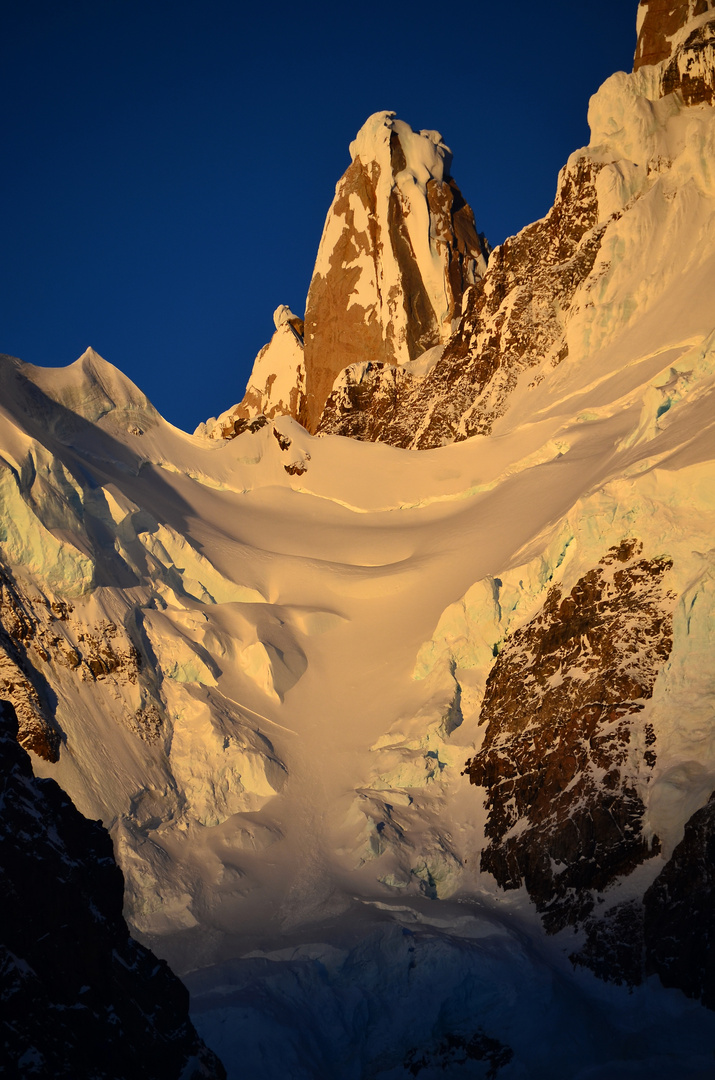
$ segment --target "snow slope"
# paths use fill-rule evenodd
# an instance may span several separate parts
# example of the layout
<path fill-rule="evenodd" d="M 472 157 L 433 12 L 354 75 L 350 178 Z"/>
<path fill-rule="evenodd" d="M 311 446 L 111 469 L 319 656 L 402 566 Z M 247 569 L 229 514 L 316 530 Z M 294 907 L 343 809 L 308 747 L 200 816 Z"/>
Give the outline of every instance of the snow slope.
<path fill-rule="evenodd" d="M 424 898 L 460 898 L 481 904 L 419 938 L 448 981 L 457 979 L 473 932 L 507 939 L 494 961 L 528 1012 L 553 979 L 585 1003 L 603 992 L 559 958 L 575 943 L 558 944 L 534 983 L 521 981 L 538 937 L 524 892 L 501 899 L 491 877 L 478 871 L 485 816 L 479 794 L 460 773 L 484 736 L 477 723 L 485 681 L 506 634 L 533 615 L 553 582 L 565 588 L 622 538 L 637 534 L 648 552 L 673 559 L 672 586 L 677 598 L 673 648 L 648 705 L 658 730 L 657 765 L 646 801 L 649 819 L 666 844 L 647 866 L 652 881 L 692 812 L 707 801 L 715 769 L 708 659 L 714 514 L 712 339 L 698 337 L 616 368 L 613 353 L 602 349 L 589 372 L 539 386 L 540 414 L 498 434 L 420 453 L 333 437 L 315 439 L 287 417 L 226 442 L 213 442 L 174 430 L 97 354 L 65 369 L 43 372 L 6 360 L 1 420 L 5 508 L 2 557 L 38 630 L 25 643 L 22 664 L 52 688 L 62 741 L 57 763 L 36 761 L 38 773 L 58 778 L 83 812 L 110 825 L 127 881 L 127 915 L 136 929 L 183 972 L 217 963 L 216 981 L 243 986 L 245 953 L 268 952 L 279 980 L 299 977 L 278 962 L 308 953 L 295 1010 L 313 1009 L 314 981 L 342 984 L 360 941 L 372 942 L 355 978 L 369 1000 L 376 991 L 364 978 L 391 945 L 395 927 L 438 918 Z M 197 982 L 205 1038 L 228 1023 L 244 1043 L 250 1029 L 269 1045 L 275 1029 L 261 1025 L 235 989 L 217 1002 L 213 976 L 204 970 Z M 486 1010 L 483 1035 L 513 1049 L 524 1075 L 540 1075 L 539 1055 L 504 1024 L 504 1000 Z M 457 1053 L 441 1014 L 427 1023 L 433 1054 Z M 565 1059 L 598 1063 L 585 1025 Z M 400 1063 L 423 1046 L 409 1023 L 396 1041 Z M 346 1036 L 340 1022 L 323 1050 L 329 1075 Z M 628 1021 L 660 1047 L 645 1006 Z M 693 1006 L 669 998 L 656 1006 L 693 1018 Z M 295 1047 L 309 1076 L 310 1046 Z M 674 336 L 664 305 L 661 340 Z M 119 658 L 92 670 L 92 656 Z M 712 1023 L 692 1020 L 704 1039 Z M 87 419 L 67 407 L 82 400 Z M 476 1037 L 459 1019 L 460 1038 Z M 240 967 L 226 975 L 230 956 Z"/>

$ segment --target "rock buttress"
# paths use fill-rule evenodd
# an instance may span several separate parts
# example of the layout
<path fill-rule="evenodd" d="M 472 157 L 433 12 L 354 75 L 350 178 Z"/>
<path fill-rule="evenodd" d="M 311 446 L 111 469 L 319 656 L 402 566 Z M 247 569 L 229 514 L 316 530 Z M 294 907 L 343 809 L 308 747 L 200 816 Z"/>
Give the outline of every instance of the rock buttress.
<path fill-rule="evenodd" d="M 634 71 L 645 65 L 655 65 L 669 58 L 673 51 L 673 39 L 692 20 L 713 9 L 713 0 L 640 0 L 638 15 L 638 35 L 634 61 Z"/>
<path fill-rule="evenodd" d="M 648 976 L 657 975 L 664 986 L 677 989 L 715 1011 L 715 796 L 714 792 L 705 806 L 695 812 L 685 825 L 683 837 L 660 873 L 641 898 L 618 904 L 586 920 L 586 941 L 581 950 L 572 956 L 574 963 L 588 967 L 602 979 L 632 986 L 640 984 Z"/>
<path fill-rule="evenodd" d="M 100 823 L 85 819 L 53 780 L 34 778 L 28 755 L 16 742 L 17 720 L 12 705 L 0 701 L 0 997 L 3 1005 L 0 1026 L 0 1057 L 12 1076 L 65 1078 L 92 1077 L 101 1080 L 154 1080 L 158 1077 L 188 1080 L 225 1080 L 225 1069 L 199 1038 L 188 1017 L 188 993 L 166 964 L 131 938 L 122 915 L 123 877 L 113 858 L 111 839 Z"/>
<path fill-rule="evenodd" d="M 487 826 L 481 865 L 506 890 L 524 885 L 551 933 L 587 918 L 594 906 L 594 895 L 657 851 L 657 839 L 650 843 L 642 833 L 643 804 L 638 788 L 647 781 L 656 760 L 653 731 L 640 715 L 672 647 L 672 595 L 666 590 L 669 558 L 641 559 L 642 544 L 633 538 L 610 550 L 596 567 L 581 577 L 567 597 L 554 585 L 537 615 L 508 639 L 488 678 L 480 720 L 486 726 L 485 743 L 465 767 L 471 782 L 486 788 Z"/>

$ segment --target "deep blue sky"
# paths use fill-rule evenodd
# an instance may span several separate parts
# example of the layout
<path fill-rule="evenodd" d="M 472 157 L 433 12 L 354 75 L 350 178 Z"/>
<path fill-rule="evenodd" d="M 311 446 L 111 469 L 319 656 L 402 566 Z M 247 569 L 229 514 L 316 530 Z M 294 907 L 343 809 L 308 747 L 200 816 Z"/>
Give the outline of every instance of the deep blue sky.
<path fill-rule="evenodd" d="M 254 355 L 273 333 L 272 311 L 281 302 L 302 313 L 323 222 L 337 181 L 349 162 L 348 144 L 369 114 L 391 108 L 415 128 L 438 128 L 454 153 L 453 174 L 474 209 L 478 226 L 494 245 L 545 213 L 553 199 L 557 173 L 570 152 L 588 141 L 587 99 L 611 72 L 632 67 L 637 0 L 562 0 L 445 4 L 415 0 L 409 3 L 242 3 L 223 0 L 4 0 L 0 6 L 0 76 L 2 103 L 0 349 L 32 363 L 55 366 L 71 363 L 89 344 L 138 383 L 167 419 L 188 430 L 241 398 Z"/>

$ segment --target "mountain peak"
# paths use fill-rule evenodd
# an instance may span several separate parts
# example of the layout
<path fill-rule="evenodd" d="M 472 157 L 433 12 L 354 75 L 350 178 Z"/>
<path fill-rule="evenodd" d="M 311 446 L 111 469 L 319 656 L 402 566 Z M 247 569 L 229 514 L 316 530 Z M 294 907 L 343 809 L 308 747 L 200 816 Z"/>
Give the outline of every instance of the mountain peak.
<path fill-rule="evenodd" d="M 287 323 L 290 323 L 296 320 L 300 322 L 299 317 L 294 314 L 288 305 L 282 304 L 275 309 L 273 317 L 276 330 Z"/>
<path fill-rule="evenodd" d="M 440 182 L 449 178 L 452 154 L 439 132 L 431 130 L 414 131 L 410 125 L 396 118 L 396 113 L 389 111 L 382 111 L 374 114 L 368 118 L 349 147 L 352 162 L 359 158 L 365 167 L 374 162 L 379 165 L 383 174 L 394 176 L 405 171 L 424 189 L 431 178 Z"/>
<path fill-rule="evenodd" d="M 139 421 L 142 430 L 146 425 L 155 423 L 159 414 L 144 393 L 121 371 L 90 346 L 72 363 L 64 367 L 46 368 L 22 363 L 20 369 L 23 377 L 41 390 L 46 402 L 54 402 L 61 409 L 55 416 L 64 416 L 63 425 L 72 413 L 93 423 L 110 414 L 122 427 L 127 423 L 133 430 Z"/>
<path fill-rule="evenodd" d="M 469 285 L 480 279 L 486 268 L 488 244 L 477 232 L 474 217 L 450 173 L 452 155 L 438 131 L 416 131 L 387 110 L 370 116 L 350 145 L 352 162 L 337 185 L 335 198 L 326 219 L 307 302 L 305 324 L 305 396 L 301 422 L 314 431 L 337 374 L 349 366 L 368 362 L 402 366 L 447 340 L 460 313 L 463 294 Z"/>
<path fill-rule="evenodd" d="M 268 417 L 288 413 L 314 433 L 337 376 L 348 367 L 370 365 L 404 366 L 445 343 L 455 329 L 467 288 L 482 278 L 490 247 L 476 228 L 474 216 L 451 174 L 452 153 L 437 130 L 415 130 L 389 110 L 371 114 L 350 144 L 351 164 L 338 183 L 319 246 L 303 323 L 285 304 L 274 311 L 275 334 L 256 359 L 243 401 L 207 425 L 205 431 L 228 439 L 244 421 L 261 413 Z"/>

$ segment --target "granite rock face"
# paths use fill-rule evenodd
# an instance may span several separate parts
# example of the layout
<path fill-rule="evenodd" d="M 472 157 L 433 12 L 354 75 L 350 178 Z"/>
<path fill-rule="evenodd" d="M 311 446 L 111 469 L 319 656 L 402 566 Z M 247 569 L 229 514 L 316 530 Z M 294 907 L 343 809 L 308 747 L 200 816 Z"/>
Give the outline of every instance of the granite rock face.
<path fill-rule="evenodd" d="M 553 586 L 539 612 L 508 639 L 489 675 L 480 720 L 487 728 L 482 748 L 465 766 L 472 783 L 485 787 L 488 818 L 481 864 L 506 890 L 524 885 L 551 933 L 586 919 L 594 907 L 596 895 L 658 850 L 657 838 L 649 841 L 642 832 L 644 805 L 639 791 L 656 762 L 654 730 L 641 717 L 645 701 L 651 696 L 655 678 L 672 649 L 671 616 L 674 598 L 667 590 L 668 558 L 643 559 L 641 543 L 633 538 L 606 553 L 597 566 L 581 577 L 567 597 Z"/>
<path fill-rule="evenodd" d="M 694 27 L 676 50 L 666 67 L 662 79 L 662 96 L 680 91 L 686 104 L 690 106 L 702 104 L 712 105 L 715 101 L 715 10 L 709 10 L 710 20 Z"/>
<path fill-rule="evenodd" d="M 18 740 L 22 746 L 48 761 L 58 761 L 61 735 L 53 720 L 42 680 L 28 657 L 28 649 L 39 637 L 39 621 L 31 605 L 17 588 L 10 574 L 0 565 L 0 693 L 12 703 L 19 725 Z M 76 655 L 67 651 L 60 654 L 71 665 L 75 664 Z M 52 617 L 64 615 L 70 606 L 65 604 L 52 613 Z"/>
<path fill-rule="evenodd" d="M 338 184 L 324 229 L 306 307 L 306 405 L 300 420 L 314 432 L 336 377 L 346 366 L 367 362 L 404 365 L 449 338 L 466 289 L 484 274 L 488 249 L 484 240 L 477 233 L 472 212 L 450 174 L 451 154 L 437 131 L 416 132 L 387 111 L 368 118 L 350 148 L 352 163 Z"/>
<path fill-rule="evenodd" d="M 318 429 L 325 403 L 339 374 L 355 365 L 388 365 L 398 370 L 449 339 L 460 316 L 464 294 L 485 272 L 490 245 L 477 231 L 474 216 L 451 174 L 451 153 L 438 131 L 415 131 L 389 111 L 371 115 L 350 146 L 352 162 L 337 185 L 335 198 L 328 212 L 307 300 L 305 324 L 282 305 L 275 335 L 256 359 L 243 401 L 197 430 L 214 438 L 233 438 L 235 420 L 244 421 L 262 413 L 267 416 L 292 415 L 313 433 Z"/>
<path fill-rule="evenodd" d="M 126 726 L 143 741 L 156 742 L 163 726 L 161 704 L 152 693 L 153 678 L 136 643 L 141 643 L 141 633 L 136 627 L 131 630 L 105 619 L 96 624 L 88 624 L 78 619 L 71 601 L 46 595 L 18 584 L 9 569 L 0 565 L 0 694 L 12 704 L 18 717 L 20 744 L 48 762 L 57 762 L 64 736 L 54 716 L 55 693 L 52 684 L 58 671 L 69 674 L 72 680 L 87 683 L 103 683 L 110 687 L 132 686 L 136 707 L 117 710 Z"/>
<path fill-rule="evenodd" d="M 680 31 L 695 19 L 713 10 L 713 0 L 640 0 L 638 15 L 638 37 L 634 61 L 634 71 L 645 65 L 653 65 L 669 58 L 673 54 L 674 40 Z"/>
<path fill-rule="evenodd" d="M 711 0 L 641 0 L 638 21 L 639 31 L 634 63 L 634 71 L 648 65 L 662 65 L 660 90 L 662 97 L 679 91 L 687 105 L 713 104 L 715 92 L 715 3 Z"/>
<path fill-rule="evenodd" d="M 111 839 L 100 823 L 85 819 L 53 780 L 34 778 L 27 753 L 16 743 L 17 722 L 12 705 L 0 701 L 0 994 L 2 1001 L 0 1056 L 8 1075 L 27 1077 L 91 1077 L 100 1080 L 154 1080 L 158 1077 L 204 1080 L 226 1078 L 222 1065 L 199 1038 L 188 1017 L 188 993 L 166 964 L 131 938 L 122 915 L 123 877 L 113 858 Z"/>
<path fill-rule="evenodd" d="M 605 226 L 599 225 L 595 180 L 601 165 L 583 157 L 562 171 L 555 203 L 546 217 L 505 242 L 491 254 L 487 275 L 466 293 L 460 323 L 426 374 L 374 364 L 344 371 L 328 399 L 318 427 L 319 433 L 348 435 L 415 449 L 431 448 L 492 431 L 492 424 L 503 412 L 518 378 L 528 369 L 545 363 L 558 364 L 568 353 L 563 316 L 576 291 L 592 270 Z"/>

